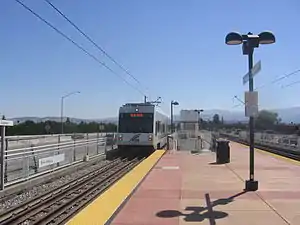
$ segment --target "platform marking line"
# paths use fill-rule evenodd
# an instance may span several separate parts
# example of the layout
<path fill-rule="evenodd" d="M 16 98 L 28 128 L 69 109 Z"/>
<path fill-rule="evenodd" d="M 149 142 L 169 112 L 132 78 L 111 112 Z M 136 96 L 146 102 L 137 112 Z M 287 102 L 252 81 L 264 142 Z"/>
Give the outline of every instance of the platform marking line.
<path fill-rule="evenodd" d="M 155 151 L 155 152 L 129 172 L 101 195 L 83 209 L 66 223 L 68 225 L 83 225 L 97 224 L 101 225 L 105 224 L 119 207 L 139 184 L 148 173 L 163 155 L 164 155 L 165 151 L 163 150 Z"/>
<path fill-rule="evenodd" d="M 263 154 L 267 154 L 271 156 L 279 159 L 284 160 L 299 166 L 300 165 L 300 161 L 299 161 L 292 159 L 279 155 L 273 153 L 257 148 L 255 148 L 255 150 Z M 240 145 L 244 147 L 248 147 L 249 149 L 249 146 L 236 142 L 233 142 Z"/>

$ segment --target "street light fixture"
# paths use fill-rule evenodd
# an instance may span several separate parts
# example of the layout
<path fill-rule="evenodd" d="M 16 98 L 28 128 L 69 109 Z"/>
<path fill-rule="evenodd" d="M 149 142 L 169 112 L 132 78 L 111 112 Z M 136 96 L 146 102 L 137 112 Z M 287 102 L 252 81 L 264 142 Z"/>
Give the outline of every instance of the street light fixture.
<path fill-rule="evenodd" d="M 253 64 L 253 56 L 254 48 L 258 48 L 260 44 L 270 44 L 275 43 L 276 39 L 273 33 L 269 31 L 264 31 L 257 35 L 253 35 L 250 31 L 248 34 L 241 35 L 240 33 L 236 32 L 232 32 L 228 33 L 225 39 L 225 43 L 228 45 L 234 45 L 243 44 L 242 47 L 243 51 L 243 55 L 248 55 L 249 85 L 249 92 L 253 92 L 253 76 L 252 72 Z M 246 180 L 245 185 L 245 190 L 250 191 L 256 191 L 258 188 L 258 181 L 254 181 L 254 117 L 250 115 L 249 122 L 249 133 L 250 137 L 249 154 L 249 180 Z"/>
<path fill-rule="evenodd" d="M 172 99 L 171 104 L 171 133 L 175 132 L 173 118 L 173 106 L 177 106 L 180 104 L 176 101 L 173 101 Z"/>
<path fill-rule="evenodd" d="M 201 118 L 200 113 L 204 111 L 203 109 L 198 110 L 198 109 L 193 110 L 198 113 L 198 130 L 200 130 L 200 122 Z"/>
<path fill-rule="evenodd" d="M 264 31 L 257 35 L 253 35 L 250 31 L 248 34 L 245 34 L 243 35 L 237 32 L 232 32 L 228 33 L 225 39 L 225 43 L 228 45 L 237 45 L 247 42 L 251 45 L 253 44 L 253 41 L 259 44 L 271 44 L 275 43 L 276 40 L 274 35 L 272 32 L 268 31 Z"/>
<path fill-rule="evenodd" d="M 61 134 L 63 134 L 64 130 L 63 118 L 64 108 L 64 99 L 70 96 L 75 94 L 79 94 L 81 92 L 79 91 L 76 91 L 69 93 L 61 97 Z"/>

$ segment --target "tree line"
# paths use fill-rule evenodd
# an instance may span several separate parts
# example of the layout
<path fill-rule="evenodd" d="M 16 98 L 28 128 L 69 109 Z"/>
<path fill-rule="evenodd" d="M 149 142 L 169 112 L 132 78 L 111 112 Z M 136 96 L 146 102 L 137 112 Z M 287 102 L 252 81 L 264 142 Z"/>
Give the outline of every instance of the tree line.
<path fill-rule="evenodd" d="M 296 134 L 300 135 L 300 125 L 292 123 L 288 124 L 283 124 L 277 113 L 272 112 L 265 110 L 261 110 L 255 120 L 255 131 L 271 131 L 284 134 Z M 17 135 L 34 135 L 53 134 L 57 134 L 61 133 L 61 122 L 52 121 L 36 122 L 28 120 L 22 123 L 17 123 L 12 127 L 7 127 L 6 134 L 10 136 Z M 95 133 L 100 131 L 105 132 L 117 132 L 117 125 L 112 123 L 103 123 L 91 122 L 87 123 L 83 121 L 78 124 L 76 123 L 72 123 L 68 117 L 64 123 L 63 129 L 64 133 Z M 239 122 L 230 124 L 224 122 L 223 117 L 221 117 L 217 114 L 215 114 L 212 119 L 212 121 L 206 121 L 201 119 L 200 123 L 202 128 L 211 130 L 223 128 L 228 129 L 239 129 L 243 130 L 248 129 L 248 123 L 243 123 Z M 4 115 L 1 119 L 5 119 Z M 179 123 L 178 128 L 179 130 Z"/>
<path fill-rule="evenodd" d="M 11 127 L 7 127 L 6 131 L 6 135 L 10 136 L 17 135 L 36 135 L 53 134 L 57 134 L 61 133 L 62 127 L 60 122 L 52 121 L 36 122 L 29 120 L 22 123 L 17 123 Z M 89 123 L 81 121 L 79 124 L 71 122 L 69 118 L 67 118 L 63 125 L 63 133 L 85 133 L 108 132 L 117 132 L 117 125 L 112 123 L 105 123 L 89 122 Z"/>
<path fill-rule="evenodd" d="M 277 133 L 288 134 L 296 134 L 300 135 L 300 125 L 298 124 L 292 123 L 288 124 L 282 123 L 282 122 L 281 118 L 279 118 L 277 113 L 266 110 L 261 110 L 255 119 L 255 130 L 258 131 L 265 131 Z M 221 121 L 219 116 L 220 115 L 216 114 L 213 117 L 213 126 L 218 128 L 233 129 L 239 129 L 243 130 L 248 129 L 248 123 L 240 123 L 242 122 L 228 124 Z"/>

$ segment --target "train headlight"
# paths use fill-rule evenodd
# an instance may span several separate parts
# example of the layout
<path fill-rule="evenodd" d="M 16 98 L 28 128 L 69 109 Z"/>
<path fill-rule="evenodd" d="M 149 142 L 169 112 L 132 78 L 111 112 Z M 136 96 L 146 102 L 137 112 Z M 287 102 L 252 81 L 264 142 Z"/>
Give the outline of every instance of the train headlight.
<path fill-rule="evenodd" d="M 123 135 L 119 135 L 118 139 L 121 141 L 123 140 Z"/>
<path fill-rule="evenodd" d="M 149 135 L 148 140 L 151 141 L 152 141 L 153 137 L 152 135 Z"/>

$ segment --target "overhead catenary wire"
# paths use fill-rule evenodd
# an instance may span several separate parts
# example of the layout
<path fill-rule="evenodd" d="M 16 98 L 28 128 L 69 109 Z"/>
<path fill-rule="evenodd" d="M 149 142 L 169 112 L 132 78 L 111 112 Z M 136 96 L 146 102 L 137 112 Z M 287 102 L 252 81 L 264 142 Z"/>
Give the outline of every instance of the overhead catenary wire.
<path fill-rule="evenodd" d="M 131 84 L 125 79 L 113 70 L 103 62 L 101 61 L 94 55 L 88 51 L 87 50 L 64 33 L 49 22 L 33 10 L 20 0 L 15 0 L 16 2 L 22 6 L 28 11 L 38 18 L 43 22 L 54 30 L 82 51 L 98 63 L 104 67 L 112 73 L 121 79 L 128 85 L 130 86 L 137 91 L 142 95 L 145 96 L 146 94 L 144 93 L 139 89 Z"/>
<path fill-rule="evenodd" d="M 299 81 L 297 81 L 290 83 L 286 85 L 282 85 L 282 88 L 286 88 L 294 85 L 300 83 L 300 79 Z"/>
<path fill-rule="evenodd" d="M 88 40 L 99 50 L 112 61 L 122 70 L 128 75 L 135 80 L 138 84 L 142 85 L 142 83 L 126 69 L 111 56 L 100 46 L 88 35 L 73 22 L 59 9 L 53 3 L 48 0 L 43 0 L 50 6 L 66 20 L 79 32 Z"/>
<path fill-rule="evenodd" d="M 277 78 L 273 80 L 269 83 L 270 84 L 274 84 L 282 80 L 287 78 L 300 72 L 300 69 L 298 69 L 292 72 Z M 260 86 L 256 88 L 255 89 L 255 90 L 263 88 L 267 86 L 268 84 L 263 84 L 265 85 Z"/>
<path fill-rule="evenodd" d="M 255 91 L 262 88 L 266 87 L 266 86 L 274 84 L 280 81 L 296 74 L 300 72 L 300 69 L 296 69 L 298 70 L 295 70 L 289 73 L 279 77 L 266 84 L 260 86 L 254 89 L 254 91 Z M 294 85 L 298 83 L 300 83 L 300 81 L 296 81 L 284 86 L 280 86 L 283 88 L 289 87 Z M 235 108 L 243 105 L 241 104 L 239 104 L 232 107 Z"/>

